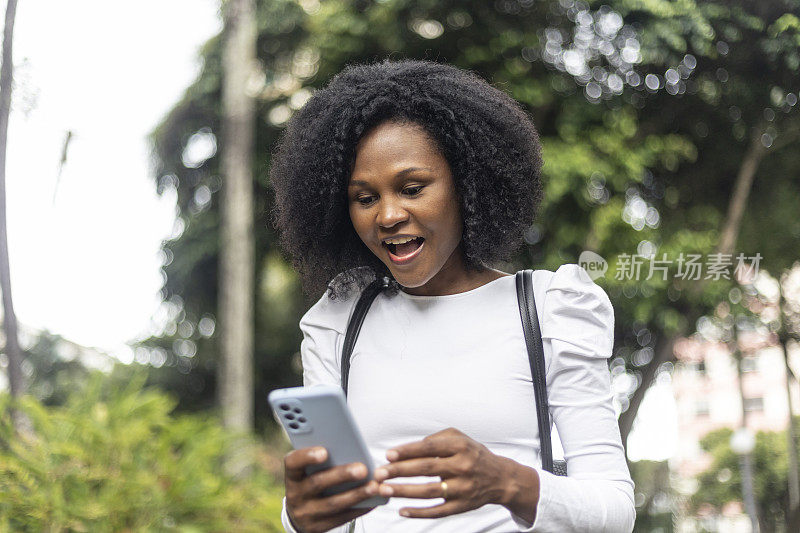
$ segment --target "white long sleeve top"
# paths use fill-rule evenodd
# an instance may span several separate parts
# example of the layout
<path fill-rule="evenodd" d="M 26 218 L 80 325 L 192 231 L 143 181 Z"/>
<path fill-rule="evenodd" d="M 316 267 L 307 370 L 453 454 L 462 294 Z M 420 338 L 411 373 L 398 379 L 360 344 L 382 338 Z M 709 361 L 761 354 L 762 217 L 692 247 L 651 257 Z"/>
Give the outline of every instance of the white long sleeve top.
<path fill-rule="evenodd" d="M 365 439 L 376 468 L 387 463 L 385 453 L 390 448 L 421 439 L 449 427 L 456 428 L 496 453 L 538 470 L 540 494 L 534 523 L 527 522 L 502 506 L 490 504 L 471 511 L 436 519 L 404 518 L 398 512 L 404 506 L 422 507 L 441 504 L 441 499 L 394 498 L 357 519 L 355 531 L 372 533 L 393 532 L 632 532 L 635 519 L 633 485 L 626 462 L 612 400 L 607 359 L 613 352 L 614 313 L 607 295 L 577 264 L 566 264 L 555 271 L 534 271 L 534 292 L 543 340 L 548 397 L 552 416 L 568 465 L 569 477 L 557 477 L 541 468 L 540 446 L 532 379 L 517 302 L 515 276 L 506 276 L 466 292 L 444 296 L 378 295 L 367 314 L 351 359 L 348 404 Z M 358 296 L 331 301 L 326 293 L 303 317 L 299 325 L 303 334 L 301 349 L 304 385 L 340 384 L 340 361 L 346 328 Z M 438 477 L 390 478 L 389 483 L 438 482 Z M 296 533 L 287 516 L 284 498 L 283 525 L 288 533 Z M 345 532 L 344 526 L 330 531 Z"/>

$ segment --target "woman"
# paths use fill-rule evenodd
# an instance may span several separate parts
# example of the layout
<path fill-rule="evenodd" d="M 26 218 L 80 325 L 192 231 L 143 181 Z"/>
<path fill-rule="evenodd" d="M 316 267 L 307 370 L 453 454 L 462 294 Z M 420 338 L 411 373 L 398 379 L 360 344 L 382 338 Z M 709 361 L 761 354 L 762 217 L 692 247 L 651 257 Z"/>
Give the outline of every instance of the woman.
<path fill-rule="evenodd" d="M 291 532 L 344 531 L 355 518 L 355 531 L 377 532 L 392 531 L 631 531 L 635 517 L 633 491 L 612 403 L 607 361 L 613 346 L 613 310 L 605 293 L 575 264 L 534 272 L 534 287 L 544 347 L 550 409 L 568 461 L 570 477 L 557 477 L 541 469 L 535 402 L 513 275 L 491 267 L 506 260 L 522 244 L 522 233 L 533 220 L 541 196 L 539 142 L 533 124 L 515 101 L 476 76 L 451 66 L 422 61 L 386 61 L 347 67 L 293 117 L 273 159 L 270 179 L 276 195 L 275 224 L 308 292 L 316 295 L 327 289 L 301 320 L 304 385 L 340 383 L 340 359 L 347 323 L 361 289 L 377 276 L 388 276 L 391 286 L 376 298 L 365 319 L 351 359 L 348 402 L 377 466 L 374 481 L 331 498 L 319 496 L 323 488 L 367 475 L 363 464 L 344 465 L 305 477 L 303 467 L 326 460 L 324 447 L 295 450 L 285 457 L 284 527 Z M 390 498 L 388 504 L 369 510 L 350 510 L 352 505 L 377 493 Z"/>

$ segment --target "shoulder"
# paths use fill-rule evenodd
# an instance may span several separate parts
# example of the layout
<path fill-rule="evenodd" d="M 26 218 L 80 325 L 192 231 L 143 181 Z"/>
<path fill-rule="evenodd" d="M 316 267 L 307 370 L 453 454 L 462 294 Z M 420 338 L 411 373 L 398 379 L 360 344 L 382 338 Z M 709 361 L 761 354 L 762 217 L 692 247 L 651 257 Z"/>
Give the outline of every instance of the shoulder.
<path fill-rule="evenodd" d="M 614 316 L 613 307 L 604 289 L 594 282 L 583 268 L 576 264 L 566 264 L 559 267 L 556 272 L 538 271 L 540 278 L 536 279 L 543 292 L 543 308 L 540 312 L 541 327 L 543 338 L 558 339 L 569 343 L 589 357 L 597 357 L 606 358 L 610 356 L 613 348 Z"/>
<path fill-rule="evenodd" d="M 316 303 L 310 307 L 302 317 L 300 321 L 301 330 L 315 327 L 333 330 L 341 334 L 345 333 L 351 315 L 360 294 L 354 291 L 348 296 L 331 299 L 331 290 L 328 288 Z"/>

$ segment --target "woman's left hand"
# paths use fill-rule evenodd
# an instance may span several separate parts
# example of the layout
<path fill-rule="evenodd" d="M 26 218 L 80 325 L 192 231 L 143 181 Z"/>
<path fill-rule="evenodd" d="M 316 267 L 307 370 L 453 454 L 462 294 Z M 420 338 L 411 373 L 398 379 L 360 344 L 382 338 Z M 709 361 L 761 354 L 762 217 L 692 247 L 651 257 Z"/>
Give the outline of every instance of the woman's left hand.
<path fill-rule="evenodd" d="M 384 496 L 411 498 L 440 498 L 444 496 L 442 482 L 415 484 L 387 484 L 385 480 L 397 477 L 428 476 L 439 476 L 447 485 L 446 501 L 439 505 L 423 508 L 406 507 L 400 510 L 401 515 L 414 518 L 436 518 L 460 513 L 481 507 L 486 504 L 499 504 L 509 507 L 521 477 L 535 484 L 527 494 L 535 493 L 538 499 L 538 475 L 531 481 L 529 469 L 510 459 L 495 454 L 457 429 L 449 428 L 426 437 L 422 440 L 393 448 L 386 453 L 390 463 L 375 469 L 375 480 L 381 483 L 379 493 Z M 529 470 L 527 477 L 520 469 Z"/>

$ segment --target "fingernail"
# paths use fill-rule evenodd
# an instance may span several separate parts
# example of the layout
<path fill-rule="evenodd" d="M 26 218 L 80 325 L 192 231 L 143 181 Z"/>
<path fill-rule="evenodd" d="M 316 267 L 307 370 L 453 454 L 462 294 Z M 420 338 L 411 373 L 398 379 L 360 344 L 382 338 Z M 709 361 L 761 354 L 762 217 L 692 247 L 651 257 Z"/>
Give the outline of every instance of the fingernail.
<path fill-rule="evenodd" d="M 319 460 L 324 460 L 326 455 L 326 450 L 322 448 L 318 448 L 316 449 L 315 449 L 313 454 L 316 459 Z"/>
<path fill-rule="evenodd" d="M 363 464 L 359 464 L 355 465 L 352 465 L 348 468 L 348 472 L 354 477 L 358 478 L 363 477 L 366 473 L 366 469 Z"/>
<path fill-rule="evenodd" d="M 374 482 L 370 482 L 366 487 L 366 491 L 368 495 L 375 495 L 378 491 L 378 484 Z"/>
<path fill-rule="evenodd" d="M 377 468 L 374 473 L 374 477 L 378 480 L 382 480 L 388 477 L 388 472 L 386 469 L 382 468 Z"/>
<path fill-rule="evenodd" d="M 383 484 L 381 485 L 380 486 L 380 494 L 383 496 L 392 496 L 393 492 L 393 491 L 392 487 L 388 485 Z"/>
<path fill-rule="evenodd" d="M 386 456 L 388 460 L 393 461 L 397 460 L 399 457 L 399 453 L 395 450 L 391 450 L 387 451 Z"/>
<path fill-rule="evenodd" d="M 405 510 L 401 510 L 399 514 L 405 517 L 408 517 L 410 515 L 409 511 Z"/>

